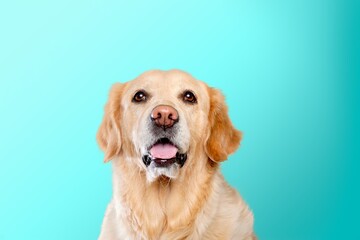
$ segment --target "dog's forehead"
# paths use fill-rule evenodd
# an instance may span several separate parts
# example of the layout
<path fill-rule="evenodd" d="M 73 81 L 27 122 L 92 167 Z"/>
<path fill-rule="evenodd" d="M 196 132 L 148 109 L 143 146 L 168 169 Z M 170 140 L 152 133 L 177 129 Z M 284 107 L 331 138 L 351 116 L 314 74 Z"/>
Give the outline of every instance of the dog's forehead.
<path fill-rule="evenodd" d="M 162 71 L 158 70 L 154 70 L 152 71 L 146 72 L 135 79 L 129 82 L 129 88 L 133 90 L 136 89 L 141 89 L 149 91 L 177 91 L 183 89 L 196 90 L 202 88 L 200 82 L 187 73 L 179 70 Z"/>

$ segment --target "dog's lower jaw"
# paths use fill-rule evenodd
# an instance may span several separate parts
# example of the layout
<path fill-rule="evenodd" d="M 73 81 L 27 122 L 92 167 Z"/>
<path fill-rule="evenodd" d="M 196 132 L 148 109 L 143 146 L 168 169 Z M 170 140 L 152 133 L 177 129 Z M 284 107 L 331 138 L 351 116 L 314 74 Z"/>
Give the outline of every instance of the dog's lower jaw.
<path fill-rule="evenodd" d="M 150 183 L 154 181 L 160 177 L 166 177 L 170 179 L 176 179 L 179 174 L 180 170 L 184 165 L 187 159 L 187 154 L 185 153 L 183 154 L 177 153 L 172 163 L 164 166 L 159 166 L 159 165 L 156 160 L 152 159 L 152 157 L 151 156 L 147 154 L 143 155 L 142 160 L 146 168 L 146 172 L 147 180 Z"/>
<path fill-rule="evenodd" d="M 146 175 L 148 183 L 154 182 L 157 179 L 162 176 L 168 177 L 170 179 L 175 179 L 179 175 L 180 167 L 179 165 L 175 163 L 170 165 L 166 167 L 157 167 L 155 162 L 151 161 L 146 169 Z"/>

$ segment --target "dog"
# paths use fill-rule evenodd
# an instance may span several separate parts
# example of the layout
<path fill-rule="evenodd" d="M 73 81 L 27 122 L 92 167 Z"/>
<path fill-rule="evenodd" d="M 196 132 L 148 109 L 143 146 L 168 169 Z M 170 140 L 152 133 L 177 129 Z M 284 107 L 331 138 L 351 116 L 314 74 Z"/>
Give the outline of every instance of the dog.
<path fill-rule="evenodd" d="M 107 208 L 102 225 L 99 240 L 156 240 L 199 239 L 203 240 L 222 239 L 250 240 L 256 238 L 253 229 L 253 214 L 238 192 L 228 185 L 221 174 L 219 164 L 238 148 L 242 135 L 240 131 L 236 130 L 230 120 L 224 98 L 221 92 L 194 78 L 188 73 L 178 70 L 163 71 L 153 70 L 144 73 L 132 81 L 114 84 L 111 89 L 102 122 L 97 133 L 97 141 L 104 154 L 104 162 L 112 161 L 113 175 L 113 196 Z"/>

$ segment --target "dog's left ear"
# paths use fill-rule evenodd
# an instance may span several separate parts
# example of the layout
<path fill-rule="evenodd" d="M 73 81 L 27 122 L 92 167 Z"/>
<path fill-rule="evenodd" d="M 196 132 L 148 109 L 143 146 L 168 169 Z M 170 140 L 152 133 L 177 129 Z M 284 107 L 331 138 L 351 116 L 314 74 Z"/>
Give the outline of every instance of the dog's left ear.
<path fill-rule="evenodd" d="M 225 99 L 221 92 L 217 89 L 208 87 L 208 92 L 210 100 L 209 123 L 209 129 L 210 133 L 205 146 L 205 150 L 210 159 L 216 162 L 221 162 L 227 159 L 229 154 L 235 152 L 239 145 L 242 136 L 241 132 L 235 129 L 229 117 L 228 113 L 228 109 L 225 103 Z"/>
<path fill-rule="evenodd" d="M 123 84 L 117 83 L 111 87 L 108 101 L 105 106 L 104 111 L 104 116 L 97 133 L 96 138 L 98 143 L 100 147 L 105 153 L 104 162 L 108 162 L 120 152 L 121 148 L 121 137 L 120 126 L 121 112 L 122 112 L 120 103 L 122 94 Z"/>

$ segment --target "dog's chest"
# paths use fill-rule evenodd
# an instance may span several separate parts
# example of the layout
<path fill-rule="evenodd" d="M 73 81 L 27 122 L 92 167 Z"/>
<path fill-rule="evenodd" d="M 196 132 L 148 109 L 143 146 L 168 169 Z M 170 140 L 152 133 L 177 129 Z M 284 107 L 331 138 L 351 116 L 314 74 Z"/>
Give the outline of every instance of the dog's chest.
<path fill-rule="evenodd" d="M 195 220 L 190 215 L 193 213 L 186 206 L 187 201 L 182 194 L 175 194 L 177 193 L 170 194 L 169 189 L 163 188 L 159 188 L 157 192 L 153 191 L 146 192 L 142 197 L 138 196 L 124 196 L 124 207 L 122 208 L 124 211 L 122 215 L 125 219 L 133 233 L 137 234 L 141 233 L 141 239 L 170 239 L 169 236 L 184 239 L 189 235 L 189 229 L 187 226 L 192 225 L 191 222 Z M 188 229 L 185 232 L 184 229 Z"/>

